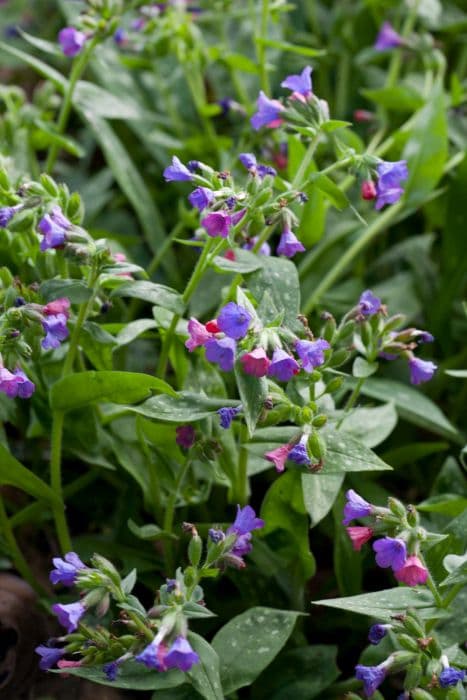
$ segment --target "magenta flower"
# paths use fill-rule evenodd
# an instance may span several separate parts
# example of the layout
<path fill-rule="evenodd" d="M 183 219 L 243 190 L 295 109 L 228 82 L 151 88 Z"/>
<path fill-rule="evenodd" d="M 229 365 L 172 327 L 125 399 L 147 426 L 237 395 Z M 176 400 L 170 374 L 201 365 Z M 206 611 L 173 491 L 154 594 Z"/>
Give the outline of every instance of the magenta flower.
<path fill-rule="evenodd" d="M 85 614 L 86 610 L 84 606 L 79 602 L 68 604 L 54 604 L 52 607 L 52 611 L 57 615 L 59 623 L 66 628 L 68 633 L 74 632 L 78 627 L 81 617 Z"/>
<path fill-rule="evenodd" d="M 263 347 L 258 347 L 241 356 L 240 359 L 244 372 L 247 374 L 258 377 L 262 377 L 267 375 L 271 361 L 268 357 Z"/>
<path fill-rule="evenodd" d="M 384 663 L 374 667 L 361 665 L 357 665 L 355 669 L 356 673 L 355 674 L 357 679 L 363 681 L 365 695 L 369 698 L 373 695 L 384 680 L 386 675 L 386 666 L 384 662 Z"/>
<path fill-rule="evenodd" d="M 257 112 L 252 116 L 250 121 L 253 128 L 257 130 L 264 126 L 271 128 L 276 128 L 282 124 L 281 114 L 284 110 L 283 105 L 277 100 L 268 98 L 263 91 L 260 91 L 257 103 Z"/>
<path fill-rule="evenodd" d="M 365 290 L 361 295 L 359 301 L 359 312 L 364 316 L 368 317 L 373 315 L 377 313 L 381 310 L 382 306 L 381 300 L 373 294 L 370 290 Z"/>
<path fill-rule="evenodd" d="M 46 334 L 41 343 L 43 349 L 47 350 L 58 348 L 63 341 L 68 337 L 69 333 L 67 326 L 67 315 L 59 313 L 61 314 L 47 316 L 42 322 L 43 329 L 45 330 Z"/>
<path fill-rule="evenodd" d="M 418 556 L 414 555 L 409 555 L 402 567 L 395 571 L 395 578 L 399 581 L 411 586 L 415 586 L 421 584 L 425 584 L 428 578 L 428 571 L 422 563 Z"/>
<path fill-rule="evenodd" d="M 372 537 L 374 533 L 372 528 L 364 526 L 352 526 L 346 528 L 347 533 L 351 541 L 353 549 L 356 551 L 360 551 L 363 545 L 369 541 Z"/>
<path fill-rule="evenodd" d="M 218 211 L 216 212 L 212 212 L 202 219 L 201 223 L 204 227 L 210 237 L 215 237 L 219 236 L 223 238 L 227 238 L 233 222 L 230 214 L 224 211 Z"/>
<path fill-rule="evenodd" d="M 373 549 L 376 553 L 376 564 L 382 568 L 386 568 L 391 567 L 395 573 L 402 568 L 407 558 L 407 551 L 405 542 L 399 538 L 384 537 L 384 538 L 376 540 L 373 544 Z"/>
<path fill-rule="evenodd" d="M 281 87 L 291 90 L 293 94 L 292 97 L 301 96 L 306 99 L 310 97 L 312 93 L 312 83 L 311 76 L 312 70 L 311 66 L 306 66 L 303 70 L 301 74 L 287 76 L 285 80 L 281 83 Z"/>
<path fill-rule="evenodd" d="M 311 373 L 317 367 L 321 365 L 325 362 L 324 351 L 330 349 L 330 344 L 325 339 L 319 338 L 313 341 L 303 340 L 296 342 L 295 349 L 302 362 L 302 366 L 306 373 Z"/>
<path fill-rule="evenodd" d="M 215 196 L 213 191 L 205 187 L 197 187 L 188 197 L 190 204 L 201 212 L 211 204 L 214 200 Z"/>
<path fill-rule="evenodd" d="M 279 255 L 283 255 L 288 258 L 293 257 L 296 253 L 305 251 L 305 247 L 303 245 L 296 236 L 289 228 L 285 228 L 282 233 L 280 239 L 276 252 Z"/>
<path fill-rule="evenodd" d="M 277 472 L 283 472 L 285 468 L 285 462 L 287 461 L 288 457 L 291 447 L 289 444 L 285 444 L 273 450 L 268 452 L 264 454 L 265 459 L 273 463 L 275 466 Z"/>
<path fill-rule="evenodd" d="M 403 38 L 396 32 L 390 23 L 386 21 L 383 24 L 378 34 L 374 47 L 377 51 L 383 51 L 401 46 L 404 42 Z"/>
<path fill-rule="evenodd" d="M 375 209 L 380 210 L 385 204 L 394 204 L 400 199 L 404 192 L 400 183 L 408 178 L 407 161 L 403 160 L 402 161 L 392 162 L 381 161 L 377 167 L 378 180 L 376 184 L 377 196 Z"/>
<path fill-rule="evenodd" d="M 190 448 L 194 445 L 196 437 L 194 427 L 191 425 L 182 425 L 176 427 L 176 443 L 180 446 L 186 449 Z"/>
<path fill-rule="evenodd" d="M 182 671 L 185 672 L 189 671 L 193 665 L 198 664 L 200 660 L 198 654 L 194 651 L 186 638 L 182 636 L 178 636 L 170 647 L 165 656 L 165 664 L 167 669 L 172 669 L 177 668 Z"/>
<path fill-rule="evenodd" d="M 201 323 L 196 319 L 192 317 L 188 322 L 188 331 L 190 335 L 189 339 L 185 342 L 185 346 L 191 353 L 196 348 L 200 346 L 204 346 L 209 339 L 213 337 L 213 334 L 207 330 L 205 325 Z"/>
<path fill-rule="evenodd" d="M 347 525 L 354 519 L 369 516 L 373 511 L 373 506 L 364 499 L 358 494 L 354 490 L 350 489 L 345 493 L 347 501 L 344 508 L 344 517 L 343 524 Z"/>
<path fill-rule="evenodd" d="M 233 369 L 235 358 L 236 344 L 234 339 L 227 337 L 220 339 L 212 338 L 206 342 L 206 358 L 210 361 L 218 364 L 223 371 L 230 371 Z"/>
<path fill-rule="evenodd" d="M 361 189 L 361 193 L 362 199 L 367 200 L 374 200 L 377 196 L 377 191 L 375 183 L 371 180 L 367 180 L 362 182 Z"/>
<path fill-rule="evenodd" d="M 73 552 L 70 552 L 64 555 L 64 559 L 56 557 L 52 560 L 55 567 L 51 572 L 49 578 L 53 585 L 60 583 L 65 586 L 72 586 L 75 584 L 79 571 L 87 568 L 77 554 Z"/>
<path fill-rule="evenodd" d="M 437 368 L 436 364 L 430 361 L 425 361 L 419 358 L 412 356 L 409 360 L 410 378 L 411 384 L 417 385 L 431 380 Z"/>
<path fill-rule="evenodd" d="M 73 57 L 80 53 L 85 43 L 87 38 L 86 34 L 73 27 L 65 27 L 59 33 L 58 40 L 65 56 L 69 57 Z"/>
<path fill-rule="evenodd" d="M 163 173 L 164 178 L 167 182 L 180 181 L 190 181 L 193 179 L 193 175 L 190 171 L 180 160 L 177 156 L 173 156 L 172 160 L 172 164 L 165 169 Z"/>
<path fill-rule="evenodd" d="M 294 358 L 281 348 L 276 348 L 274 351 L 271 363 L 268 370 L 268 376 L 273 376 L 279 381 L 287 382 L 300 371 L 300 366 Z"/>
<path fill-rule="evenodd" d="M 242 405 L 236 407 L 224 407 L 217 410 L 217 414 L 219 415 L 220 419 L 220 424 L 222 428 L 226 429 L 230 428 L 232 421 L 242 410 Z"/>
<path fill-rule="evenodd" d="M 65 653 L 63 649 L 59 648 L 55 648 L 44 645 L 41 645 L 37 647 L 36 646 L 35 651 L 42 658 L 39 662 L 39 668 L 44 671 L 48 670 L 55 666 Z"/>
<path fill-rule="evenodd" d="M 60 314 L 65 315 L 67 319 L 69 317 L 70 299 L 66 298 L 60 298 L 46 304 L 42 309 L 42 313 L 47 316 L 54 316 Z"/>
<path fill-rule="evenodd" d="M 217 324 L 220 330 L 221 331 L 234 340 L 238 340 L 244 337 L 247 333 L 252 317 L 247 309 L 233 302 L 228 302 L 221 310 L 217 319 Z"/>

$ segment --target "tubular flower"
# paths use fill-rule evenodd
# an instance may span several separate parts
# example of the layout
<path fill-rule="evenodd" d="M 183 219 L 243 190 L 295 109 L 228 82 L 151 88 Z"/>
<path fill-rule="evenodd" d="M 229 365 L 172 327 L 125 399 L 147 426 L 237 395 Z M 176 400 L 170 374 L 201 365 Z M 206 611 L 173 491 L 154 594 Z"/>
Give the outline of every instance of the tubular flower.
<path fill-rule="evenodd" d="M 345 493 L 347 501 L 344 508 L 344 517 L 343 524 L 347 525 L 354 519 L 369 516 L 373 511 L 373 506 L 356 493 L 354 490 L 350 489 Z"/>
<path fill-rule="evenodd" d="M 267 375 L 271 361 L 268 357 L 263 347 L 258 347 L 241 356 L 240 359 L 244 372 L 247 374 L 258 377 L 262 377 Z"/>
<path fill-rule="evenodd" d="M 425 584 L 428 578 L 428 571 L 417 555 L 409 555 L 402 567 L 395 571 L 395 578 L 399 581 L 404 583 L 409 586 L 415 586 L 421 584 Z"/>
<path fill-rule="evenodd" d="M 263 91 L 260 91 L 257 103 L 257 111 L 251 118 L 251 124 L 255 130 L 259 130 L 261 127 L 265 126 L 269 128 L 276 128 L 282 124 L 281 112 L 285 111 L 283 105 L 277 100 L 268 98 Z"/>
<path fill-rule="evenodd" d="M 376 540 L 373 544 L 373 549 L 376 553 L 376 564 L 382 568 L 386 568 L 391 567 L 395 573 L 404 566 L 407 558 L 407 551 L 405 542 L 399 538 L 384 537 L 384 538 Z"/>
<path fill-rule="evenodd" d="M 372 537 L 374 533 L 372 528 L 364 526 L 355 526 L 351 527 L 347 527 L 346 530 L 349 537 L 351 541 L 353 549 L 356 551 L 360 551 L 363 545 L 369 541 Z"/>

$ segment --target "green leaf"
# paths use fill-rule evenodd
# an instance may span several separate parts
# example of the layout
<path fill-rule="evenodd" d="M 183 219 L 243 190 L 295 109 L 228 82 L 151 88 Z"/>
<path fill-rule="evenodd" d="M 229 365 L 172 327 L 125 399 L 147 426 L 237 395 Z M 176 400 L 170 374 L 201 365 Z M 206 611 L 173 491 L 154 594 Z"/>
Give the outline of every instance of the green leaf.
<path fill-rule="evenodd" d="M 20 489 L 37 499 L 44 500 L 52 504 L 61 504 L 60 500 L 53 490 L 43 481 L 18 461 L 9 451 L 6 446 L 0 443 L 0 484 L 5 485 L 10 485 Z"/>
<path fill-rule="evenodd" d="M 443 494 L 437 495 L 423 501 L 417 505 L 417 510 L 424 512 L 432 512 L 454 517 L 458 516 L 467 509 L 467 498 L 455 494 L 445 493 Z"/>
<path fill-rule="evenodd" d="M 0 49 L 12 56 L 19 59 L 24 62 L 36 71 L 41 76 L 49 80 L 63 93 L 66 89 L 68 85 L 67 79 L 59 72 L 44 62 L 34 56 L 2 42 L 0 42 Z"/>
<path fill-rule="evenodd" d="M 393 403 L 388 403 L 372 408 L 358 408 L 351 411 L 343 420 L 341 426 L 341 430 L 350 434 L 366 446 L 372 448 L 377 446 L 383 442 L 393 431 L 397 424 L 398 418 L 397 412 Z"/>
<path fill-rule="evenodd" d="M 266 37 L 257 37 L 256 42 L 263 45 L 283 51 L 300 54 L 299 55 L 312 57 L 325 55 L 326 51 L 315 49 L 301 45 L 289 43 L 288 42 L 265 38 Z"/>
<path fill-rule="evenodd" d="M 222 61 L 228 66 L 240 71 L 252 74 L 258 74 L 259 70 L 257 64 L 253 61 L 243 54 L 232 53 L 222 58 Z"/>
<path fill-rule="evenodd" d="M 321 474 L 301 474 L 304 504 L 311 520 L 311 527 L 316 526 L 328 513 L 331 509 L 338 494 L 344 480 L 345 474 Z"/>
<path fill-rule="evenodd" d="M 250 685 L 271 662 L 283 647 L 294 629 L 297 618 L 302 614 L 298 612 L 272 609 L 267 607 L 256 607 L 248 610 L 232 619 L 218 631 L 212 641 L 212 645 L 220 658 L 220 669 L 223 691 L 227 695 L 240 688 Z"/>
<path fill-rule="evenodd" d="M 424 105 L 424 100 L 416 90 L 411 87 L 403 85 L 377 89 L 367 89 L 361 90 L 361 93 L 370 100 L 381 106 L 394 111 L 403 112 L 414 112 Z"/>
<path fill-rule="evenodd" d="M 449 421 L 435 403 L 419 391 L 403 383 L 388 379 L 368 378 L 361 389 L 363 394 L 385 402 L 394 402 L 399 415 L 406 420 L 414 424 L 450 439 L 462 445 L 465 441 L 456 428 Z"/>
<path fill-rule="evenodd" d="M 213 647 L 204 639 L 200 636 L 192 632 L 188 632 L 188 638 L 190 643 L 195 652 L 197 652 L 200 658 L 200 663 L 194 665 L 188 674 L 191 679 L 194 689 L 206 700 L 224 700 L 224 695 L 219 672 L 219 659 L 217 654 Z"/>
<path fill-rule="evenodd" d="M 277 310 L 284 313 L 285 323 L 296 327 L 300 306 L 300 289 L 297 268 L 291 261 L 281 258 L 263 256 L 263 268 L 251 275 L 248 286 L 258 303 L 267 291 L 270 295 Z"/>
<path fill-rule="evenodd" d="M 134 691 L 151 690 L 173 688 L 182 684 L 185 680 L 185 674 L 176 669 L 165 672 L 159 672 L 155 670 L 148 669 L 142 664 L 137 663 L 133 661 L 128 661 L 120 665 L 119 673 L 115 681 L 109 681 L 102 670 L 102 666 L 96 667 L 90 667 L 68 668 L 61 671 L 55 671 L 55 673 L 64 673 L 86 679 L 97 684 Z"/>
<path fill-rule="evenodd" d="M 63 297 L 69 298 L 70 302 L 79 304 L 88 300 L 92 296 L 92 291 L 82 280 L 74 279 L 50 279 L 40 285 L 40 292 L 46 302 L 54 300 Z"/>
<path fill-rule="evenodd" d="M 407 608 L 413 608 L 425 619 L 440 617 L 440 612 L 435 606 L 435 602 L 431 593 L 427 590 L 419 588 L 402 588 L 402 587 L 347 597 L 312 601 L 312 605 L 321 605 L 348 611 L 382 620 L 390 621 L 393 615 L 406 612 Z"/>
<path fill-rule="evenodd" d="M 33 36 L 21 29 L 21 27 L 18 27 L 17 30 L 22 38 L 28 43 L 41 51 L 58 57 L 63 58 L 63 54 L 57 42 L 52 42 Z"/>
<path fill-rule="evenodd" d="M 451 554 L 445 557 L 443 561 L 443 565 L 448 572 L 449 575 L 441 582 L 441 586 L 456 585 L 460 583 L 465 584 L 467 581 L 467 552 L 461 556 Z"/>
<path fill-rule="evenodd" d="M 340 594 L 343 595 L 352 595 L 358 593 L 362 588 L 362 558 L 359 552 L 354 551 L 351 541 L 344 527 L 342 527 L 342 515 L 345 502 L 345 498 L 343 493 L 341 493 L 335 503 L 333 508 L 334 528 L 333 544 L 334 544 L 333 552 L 334 570 Z"/>
<path fill-rule="evenodd" d="M 217 270 L 221 272 L 232 273 L 240 273 L 245 274 L 250 273 L 262 267 L 262 260 L 260 256 L 247 250 L 236 248 L 235 251 L 235 260 L 230 260 L 224 257 L 216 256 L 211 265 Z"/>
<path fill-rule="evenodd" d="M 331 178 L 325 175 L 319 174 L 315 175 L 311 174 L 309 183 L 304 188 L 306 192 L 312 191 L 314 187 L 318 188 L 329 200 L 333 206 L 339 210 L 343 210 L 349 205 L 349 201 L 345 194 Z"/>
<path fill-rule="evenodd" d="M 231 407 L 238 406 L 238 401 L 231 400 L 220 398 L 210 398 L 190 392 L 181 392 L 176 396 L 156 396 L 149 399 L 140 405 L 135 407 L 130 408 L 131 411 L 142 415 L 148 418 L 155 420 L 181 423 L 201 420 L 210 416 L 216 412 L 220 407 Z"/>
<path fill-rule="evenodd" d="M 139 527 L 132 519 L 129 519 L 127 523 L 129 531 L 138 538 L 143 540 L 154 541 L 165 539 L 177 539 L 177 537 L 172 533 L 163 530 L 155 524 L 147 524 Z"/>
<path fill-rule="evenodd" d="M 409 177 L 405 187 L 405 196 L 407 205 L 414 207 L 419 206 L 434 189 L 441 178 L 448 155 L 448 138 L 445 100 L 442 82 L 439 80 L 431 92 L 430 97 L 426 104 L 415 116 L 415 121 L 401 157 L 408 162 Z"/>
<path fill-rule="evenodd" d="M 139 319 L 123 326 L 122 330 L 117 335 L 115 338 L 116 342 L 120 347 L 128 344 L 147 331 L 157 328 L 157 323 L 151 319 Z"/>
<path fill-rule="evenodd" d="M 114 289 L 111 294 L 111 297 L 128 297 L 137 298 L 157 306 L 161 306 L 178 314 L 182 314 L 184 310 L 184 305 L 182 300 L 180 294 L 170 287 L 144 280 L 139 281 L 124 282 Z"/>
<path fill-rule="evenodd" d="M 321 130 L 327 133 L 330 133 L 338 129 L 345 128 L 353 125 L 351 122 L 340 120 L 331 119 L 321 124 Z"/>
<path fill-rule="evenodd" d="M 254 700 L 312 700 L 324 695 L 323 691 L 338 678 L 339 672 L 336 663 L 337 647 L 328 645 L 313 645 L 290 650 L 282 654 L 262 675 L 255 686 Z"/>
<path fill-rule="evenodd" d="M 174 390 L 164 381 L 143 373 L 102 371 L 88 371 L 63 377 L 53 385 L 50 391 L 50 405 L 53 410 L 68 411 L 85 406 L 96 401 L 112 402 L 120 404 L 135 403 L 148 397 L 155 391 L 162 392 L 175 396 Z"/>
<path fill-rule="evenodd" d="M 235 375 L 238 389 L 243 408 L 244 415 L 250 437 L 253 435 L 259 418 L 264 408 L 264 404 L 267 396 L 268 385 L 266 377 L 256 377 L 248 375 L 244 372 L 240 362 L 238 360 L 235 365 Z"/>
<path fill-rule="evenodd" d="M 378 362 L 369 362 L 364 358 L 359 356 L 355 358 L 352 368 L 352 375 L 357 378 L 365 378 L 369 377 L 375 373 L 378 369 Z"/>
<path fill-rule="evenodd" d="M 130 120 L 148 118 L 148 113 L 142 109 L 136 101 L 130 99 L 128 95 L 122 96 L 118 96 L 93 83 L 85 81 L 78 81 L 73 97 L 73 102 L 76 108 L 80 110 L 85 114 L 86 118 L 92 120 L 94 116 L 100 118 Z"/>

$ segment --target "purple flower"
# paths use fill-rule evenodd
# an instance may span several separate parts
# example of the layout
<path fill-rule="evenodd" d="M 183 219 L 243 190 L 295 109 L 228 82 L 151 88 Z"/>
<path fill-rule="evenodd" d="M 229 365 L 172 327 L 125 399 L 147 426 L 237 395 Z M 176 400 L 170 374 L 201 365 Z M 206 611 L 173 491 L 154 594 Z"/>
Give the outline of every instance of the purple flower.
<path fill-rule="evenodd" d="M 276 176 L 277 172 L 273 167 L 264 165 L 257 162 L 255 155 L 250 153 L 243 153 L 239 155 L 239 159 L 244 166 L 249 170 L 252 175 L 259 175 L 259 177 L 263 178 L 267 175 Z"/>
<path fill-rule="evenodd" d="M 238 340 L 242 338 L 247 334 L 250 323 L 252 319 L 251 314 L 243 307 L 233 302 L 229 302 L 221 310 L 217 319 L 217 322 L 219 329 L 231 338 Z"/>
<path fill-rule="evenodd" d="M 40 221 L 38 225 L 39 230 L 43 236 L 40 246 L 41 251 L 53 248 L 61 247 L 65 244 L 67 236 L 67 232 L 72 226 L 71 222 L 64 216 L 60 207 L 56 206 L 51 209 L 50 214 L 46 214 Z"/>
<path fill-rule="evenodd" d="M 169 649 L 165 657 L 165 664 L 168 669 L 177 668 L 182 671 L 185 672 L 189 671 L 192 667 L 200 661 L 198 654 L 194 651 L 186 638 L 182 636 L 178 636 Z"/>
<path fill-rule="evenodd" d="M 225 539 L 225 535 L 223 531 L 218 529 L 212 528 L 211 527 L 208 531 L 208 535 L 212 542 L 216 544 L 224 540 Z"/>
<path fill-rule="evenodd" d="M 296 253 L 305 251 L 305 248 L 295 235 L 289 228 L 285 228 L 282 233 L 280 239 L 276 252 L 279 255 L 283 255 L 289 258 L 293 257 Z"/>
<path fill-rule="evenodd" d="M 201 223 L 204 227 L 210 237 L 215 237 L 220 236 L 224 238 L 227 238 L 229 234 L 230 228 L 233 222 L 232 220 L 232 216 L 226 212 L 222 211 L 218 211 L 216 212 L 212 212 L 202 219 Z"/>
<path fill-rule="evenodd" d="M 425 361 L 419 358 L 413 356 L 409 360 L 410 378 L 411 384 L 417 385 L 425 382 L 431 380 L 437 368 L 436 364 L 430 361 Z"/>
<path fill-rule="evenodd" d="M 281 348 L 274 349 L 274 351 L 271 363 L 268 369 L 268 376 L 274 376 L 277 380 L 287 382 L 296 374 L 300 371 L 300 367 L 295 359 Z"/>
<path fill-rule="evenodd" d="M 303 70 L 301 74 L 287 76 L 285 80 L 281 84 L 281 86 L 290 90 L 295 94 L 297 94 L 307 98 L 312 94 L 312 84 L 311 77 L 312 69 L 310 66 L 306 66 Z"/>
<path fill-rule="evenodd" d="M 66 586 L 72 586 L 75 584 L 78 572 L 83 569 L 87 568 L 77 554 L 72 552 L 65 554 L 64 559 L 62 559 L 57 557 L 52 560 L 55 567 L 51 572 L 49 578 L 53 585 L 60 583 Z"/>
<path fill-rule="evenodd" d="M 230 428 L 231 423 L 235 416 L 243 410 L 241 405 L 237 407 L 224 407 L 217 410 L 217 412 L 220 418 L 220 424 L 222 428 L 226 429 Z"/>
<path fill-rule="evenodd" d="M 416 338 L 418 342 L 423 343 L 429 343 L 434 342 L 434 336 L 430 333 L 426 331 L 419 331 L 419 335 Z"/>
<path fill-rule="evenodd" d="M 106 663 L 103 667 L 103 671 L 106 676 L 108 680 L 112 682 L 116 680 L 118 673 L 119 665 L 118 661 L 111 661 L 113 662 Z"/>
<path fill-rule="evenodd" d="M 135 656 L 135 661 L 142 663 L 148 668 L 154 669 L 161 672 L 167 670 L 167 667 L 165 663 L 165 657 L 167 652 L 167 648 L 165 644 L 161 642 L 158 642 L 155 637 L 151 643 L 146 646 L 139 654 Z"/>
<path fill-rule="evenodd" d="M 303 435 L 298 443 L 295 444 L 290 450 L 288 454 L 288 458 L 294 462 L 299 465 L 308 465 L 312 463 L 308 454 L 307 447 L 308 436 Z"/>
<path fill-rule="evenodd" d="M 407 557 L 407 551 L 405 543 L 402 539 L 398 538 L 384 537 L 384 538 L 377 540 L 373 543 L 373 549 L 376 553 L 376 564 L 382 568 L 392 567 L 393 571 L 397 571 L 403 567 Z"/>
<path fill-rule="evenodd" d="M 391 48 L 395 48 L 403 44 L 404 42 L 403 38 L 395 31 L 390 23 L 386 21 L 382 25 L 377 37 L 374 47 L 377 51 L 384 51 Z"/>
<path fill-rule="evenodd" d="M 281 113 L 284 109 L 283 105 L 277 100 L 268 98 L 263 91 L 260 91 L 257 103 L 257 111 L 251 118 L 250 122 L 255 130 L 259 130 L 262 126 L 266 126 L 270 128 L 276 128 L 282 124 Z"/>
<path fill-rule="evenodd" d="M 68 633 L 74 632 L 78 627 L 79 621 L 86 611 L 85 607 L 79 602 L 68 604 L 54 604 L 52 607 L 52 611 L 57 615 L 59 623 L 66 628 Z"/>
<path fill-rule="evenodd" d="M 6 394 L 10 398 L 14 398 L 18 396 L 21 398 L 30 398 L 34 392 L 35 386 L 33 382 L 29 380 L 22 370 L 18 368 L 12 373 L 4 367 L 0 367 L 0 391 Z"/>
<path fill-rule="evenodd" d="M 35 648 L 36 653 L 42 657 L 39 663 L 39 668 L 44 671 L 48 670 L 55 666 L 65 653 L 63 649 L 50 647 L 45 645 L 41 645 Z"/>
<path fill-rule="evenodd" d="M 196 437 L 193 425 L 185 425 L 177 426 L 176 431 L 176 443 L 180 446 L 186 449 L 190 448 L 194 445 Z"/>
<path fill-rule="evenodd" d="M 22 208 L 22 205 L 18 205 L 12 207 L 6 206 L 0 208 L 0 228 L 5 228 L 13 217 L 16 212 Z"/>
<path fill-rule="evenodd" d="M 373 667 L 369 666 L 357 665 L 355 669 L 356 673 L 355 674 L 357 679 L 363 681 L 365 695 L 370 698 L 375 692 L 381 683 L 384 681 L 386 673 L 386 667 L 384 663 Z"/>
<path fill-rule="evenodd" d="M 214 193 L 210 189 L 203 187 L 198 187 L 189 195 L 188 199 L 191 205 L 197 208 L 200 212 L 210 205 L 215 198 Z"/>
<path fill-rule="evenodd" d="M 127 33 L 123 27 L 119 27 L 115 32 L 113 38 L 115 42 L 118 46 L 124 46 L 128 41 L 128 37 Z"/>
<path fill-rule="evenodd" d="M 87 38 L 86 34 L 73 27 L 65 27 L 59 33 L 58 40 L 65 56 L 69 57 L 73 57 L 80 53 Z"/>
<path fill-rule="evenodd" d="M 267 241 L 263 242 L 258 251 L 257 251 L 259 255 L 270 256 L 271 254 L 271 247 Z M 256 244 L 258 240 L 257 236 L 248 240 L 242 247 L 244 249 L 249 250 L 253 249 Z"/>
<path fill-rule="evenodd" d="M 365 500 L 358 494 L 354 490 L 350 489 L 345 493 L 347 501 L 344 507 L 344 520 L 342 521 L 344 525 L 348 525 L 353 519 L 365 517 L 369 515 L 373 512 L 373 506 Z"/>
<path fill-rule="evenodd" d="M 56 315 L 48 315 L 42 322 L 42 326 L 46 333 L 46 335 L 41 342 L 42 348 L 46 350 L 58 348 L 61 342 L 65 340 L 68 337 L 69 333 L 67 326 L 67 316 L 64 314 L 58 314 Z"/>
<path fill-rule="evenodd" d="M 250 533 L 254 530 L 263 528 L 265 523 L 262 519 L 256 517 L 256 514 L 254 510 L 251 506 L 247 505 L 242 508 L 237 504 L 237 514 L 233 524 L 227 529 L 227 534 L 235 533 L 239 535 Z"/>
<path fill-rule="evenodd" d="M 314 341 L 303 340 L 296 342 L 295 349 L 302 362 L 303 369 L 308 373 L 311 373 L 317 367 L 321 365 L 325 362 L 324 351 L 330 349 L 330 344 L 325 339 L 319 338 Z"/>
<path fill-rule="evenodd" d="M 377 645 L 385 637 L 392 626 L 389 624 L 373 624 L 369 630 L 368 639 L 372 645 Z"/>
<path fill-rule="evenodd" d="M 359 311 L 362 315 L 367 316 L 371 316 L 377 313 L 381 310 L 382 306 L 381 300 L 373 294 L 370 290 L 365 290 L 361 295 L 359 301 Z"/>
<path fill-rule="evenodd" d="M 178 181 L 190 181 L 193 179 L 193 175 L 189 168 L 182 163 L 177 156 L 173 156 L 171 165 L 164 169 L 163 176 L 167 182 Z"/>
<path fill-rule="evenodd" d="M 441 687 L 444 688 L 457 685 L 458 682 L 464 680 L 466 673 L 465 671 L 461 670 L 449 666 L 444 668 L 439 675 L 439 682 Z"/>
<path fill-rule="evenodd" d="M 247 170 L 251 170 L 257 167 L 257 160 L 255 155 L 251 153 L 242 153 L 240 154 L 239 155 L 239 159 L 242 164 Z"/>
<path fill-rule="evenodd" d="M 377 196 L 375 206 L 377 210 L 381 209 L 384 205 L 396 203 L 401 197 L 404 191 L 401 185 L 401 181 L 408 179 L 407 161 L 403 160 L 402 161 L 392 162 L 381 161 L 377 167 L 378 180 L 376 184 Z"/>
<path fill-rule="evenodd" d="M 217 363 L 223 371 L 231 371 L 234 365 L 236 346 L 235 340 L 228 337 L 220 339 L 212 338 L 205 343 L 206 353 L 206 357 L 209 361 Z"/>

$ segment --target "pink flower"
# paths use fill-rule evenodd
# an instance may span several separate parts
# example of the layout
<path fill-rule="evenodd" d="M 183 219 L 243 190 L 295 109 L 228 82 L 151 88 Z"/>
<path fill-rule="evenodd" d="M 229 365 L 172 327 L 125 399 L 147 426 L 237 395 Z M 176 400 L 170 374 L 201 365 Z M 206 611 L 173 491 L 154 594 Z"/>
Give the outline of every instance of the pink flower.
<path fill-rule="evenodd" d="M 202 219 L 201 223 L 204 227 L 210 237 L 215 237 L 219 236 L 223 238 L 227 238 L 232 224 L 232 216 L 226 212 L 220 211 L 216 212 L 212 212 Z"/>
<path fill-rule="evenodd" d="M 266 376 L 271 362 L 263 347 L 258 347 L 240 357 L 240 361 L 245 373 L 253 376 L 260 377 Z"/>
<path fill-rule="evenodd" d="M 200 346 L 204 346 L 208 340 L 212 337 L 212 333 L 207 330 L 205 325 L 201 323 L 195 318 L 190 318 L 188 325 L 188 331 L 191 337 L 184 344 L 191 353 L 196 348 Z"/>
<path fill-rule="evenodd" d="M 354 551 L 360 551 L 362 546 L 371 539 L 374 534 L 372 528 L 364 526 L 352 526 L 346 528 L 347 532 L 351 541 Z"/>
<path fill-rule="evenodd" d="M 409 586 L 415 586 L 419 584 L 425 584 L 428 577 L 428 571 L 424 566 L 417 555 L 409 555 L 407 558 L 403 566 L 394 573 L 397 580 L 406 584 Z"/>
<path fill-rule="evenodd" d="M 45 305 L 42 310 L 43 314 L 47 316 L 52 315 L 64 314 L 68 319 L 69 315 L 70 301 L 68 298 L 59 298 Z"/>
<path fill-rule="evenodd" d="M 285 444 L 269 452 L 265 453 L 265 459 L 269 461 L 274 463 L 275 467 L 278 472 L 283 472 L 285 468 L 285 463 L 288 457 L 291 447 L 289 444 Z"/>

